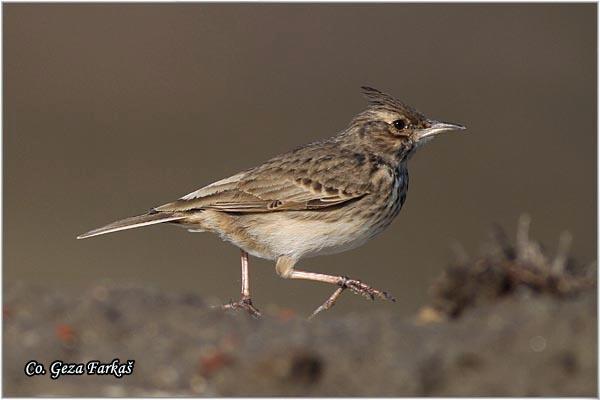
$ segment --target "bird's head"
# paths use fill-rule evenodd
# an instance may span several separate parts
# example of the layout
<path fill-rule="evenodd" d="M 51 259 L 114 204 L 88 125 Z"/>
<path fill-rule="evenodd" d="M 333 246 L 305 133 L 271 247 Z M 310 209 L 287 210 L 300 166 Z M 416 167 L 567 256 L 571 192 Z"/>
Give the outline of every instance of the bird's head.
<path fill-rule="evenodd" d="M 441 133 L 446 132 L 465 129 L 464 126 L 452 123 L 441 122 L 428 118 L 416 110 L 391 96 L 370 87 L 362 87 L 365 96 L 369 102 L 368 108 L 353 119 L 349 128 L 346 132 L 361 146 L 370 151 L 387 158 L 391 157 L 398 162 L 402 162 L 412 155 L 415 150 Z"/>

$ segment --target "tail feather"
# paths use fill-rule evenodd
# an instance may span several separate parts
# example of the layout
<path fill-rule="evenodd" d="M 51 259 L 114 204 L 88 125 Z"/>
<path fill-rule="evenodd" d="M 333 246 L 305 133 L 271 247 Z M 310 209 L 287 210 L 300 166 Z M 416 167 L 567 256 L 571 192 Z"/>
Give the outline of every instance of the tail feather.
<path fill-rule="evenodd" d="M 156 212 L 132 217 L 117 221 L 107 225 L 77 236 L 77 239 L 82 239 L 105 234 L 125 230 L 177 220 L 184 219 L 185 215 L 170 213 Z"/>

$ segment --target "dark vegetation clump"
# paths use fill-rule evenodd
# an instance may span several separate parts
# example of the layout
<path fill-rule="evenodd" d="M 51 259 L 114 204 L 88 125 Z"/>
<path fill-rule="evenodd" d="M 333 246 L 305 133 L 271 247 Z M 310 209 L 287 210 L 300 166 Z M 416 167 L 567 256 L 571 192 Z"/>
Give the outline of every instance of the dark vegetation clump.
<path fill-rule="evenodd" d="M 434 320 L 451 319 L 459 317 L 465 310 L 480 305 L 493 302 L 508 296 L 519 295 L 545 295 L 561 298 L 576 296 L 582 292 L 596 286 L 596 268 L 594 264 L 588 265 L 577 264 L 569 255 L 571 235 L 565 231 L 560 237 L 558 249 L 554 257 L 550 257 L 540 244 L 529 237 L 530 218 L 525 215 L 520 218 L 515 241 L 511 242 L 503 229 L 497 225 L 493 230 L 489 242 L 484 248 L 483 255 L 474 259 L 467 257 L 463 251 L 458 251 L 457 260 L 447 268 L 440 278 L 432 285 L 431 290 L 433 299 L 430 306 L 423 309 L 421 314 L 425 319 Z"/>

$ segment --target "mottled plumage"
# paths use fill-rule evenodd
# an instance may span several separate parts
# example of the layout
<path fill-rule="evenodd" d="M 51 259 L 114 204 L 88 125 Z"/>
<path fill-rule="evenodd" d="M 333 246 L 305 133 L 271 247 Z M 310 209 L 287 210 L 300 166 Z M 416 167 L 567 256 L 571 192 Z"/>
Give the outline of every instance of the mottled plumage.
<path fill-rule="evenodd" d="M 284 278 L 317 280 L 341 286 L 315 313 L 332 306 L 341 292 L 347 288 L 371 298 L 375 296 L 386 298 L 391 297 L 356 280 L 295 270 L 294 266 L 301 258 L 344 251 L 359 246 L 386 228 L 399 212 L 405 200 L 408 187 L 407 161 L 417 148 L 437 133 L 463 128 L 462 126 L 434 121 L 396 99 L 375 89 L 364 87 L 364 92 L 369 102 L 368 108 L 356 116 L 347 128 L 336 136 L 309 144 L 273 158 L 260 165 L 199 189 L 173 202 L 153 208 L 149 213 L 117 222 L 89 232 L 78 238 L 83 238 L 130 228 L 165 222 L 178 225 L 195 232 L 211 232 L 242 249 L 243 293 L 241 302 L 230 304 L 229 308 L 244 308 L 254 314 L 259 315 L 251 303 L 247 275 L 247 253 L 262 258 L 277 260 L 276 270 Z"/>

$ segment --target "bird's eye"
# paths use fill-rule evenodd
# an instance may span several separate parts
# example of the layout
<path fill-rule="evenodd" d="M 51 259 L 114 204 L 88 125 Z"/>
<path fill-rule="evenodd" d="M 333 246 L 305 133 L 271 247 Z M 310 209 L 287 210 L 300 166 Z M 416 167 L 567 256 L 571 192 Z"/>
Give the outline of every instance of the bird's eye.
<path fill-rule="evenodd" d="M 398 119 L 393 122 L 394 127 L 399 130 L 403 130 L 406 129 L 407 125 L 407 122 L 403 119 Z"/>

